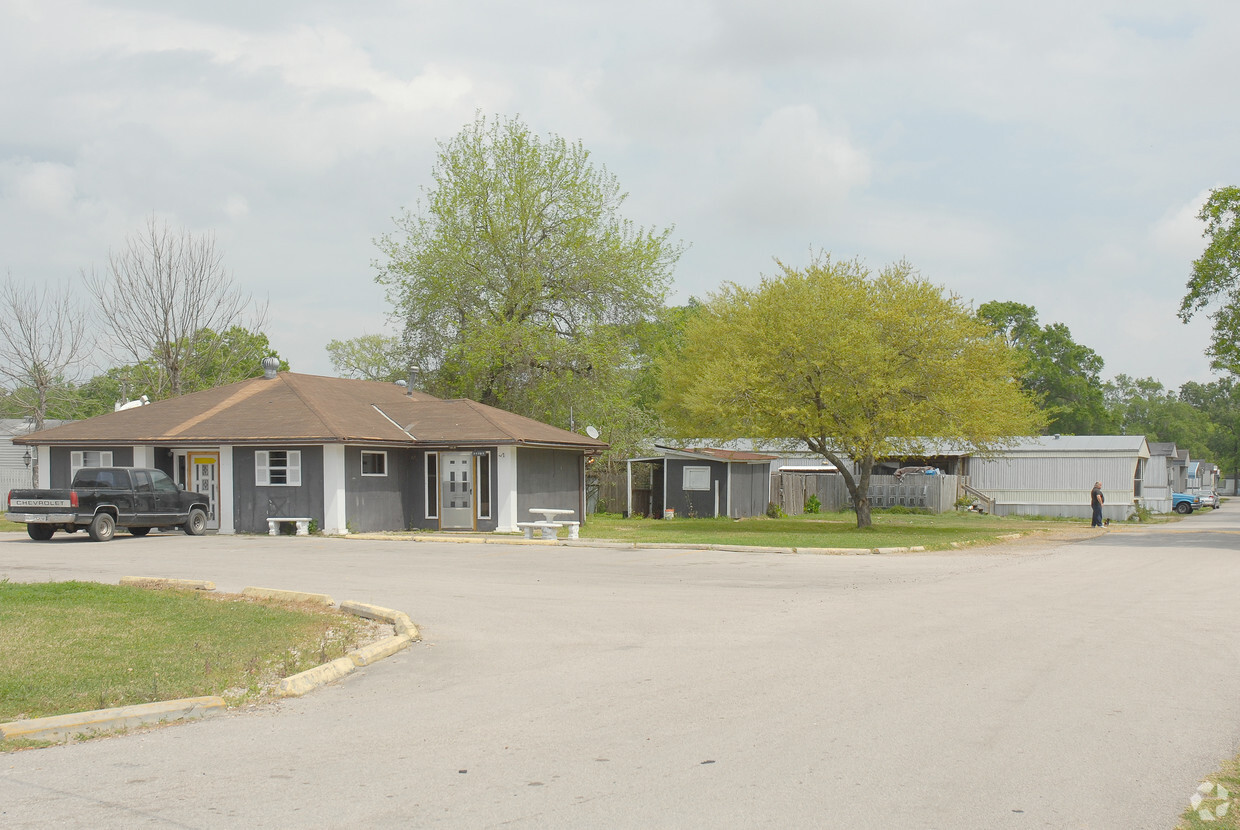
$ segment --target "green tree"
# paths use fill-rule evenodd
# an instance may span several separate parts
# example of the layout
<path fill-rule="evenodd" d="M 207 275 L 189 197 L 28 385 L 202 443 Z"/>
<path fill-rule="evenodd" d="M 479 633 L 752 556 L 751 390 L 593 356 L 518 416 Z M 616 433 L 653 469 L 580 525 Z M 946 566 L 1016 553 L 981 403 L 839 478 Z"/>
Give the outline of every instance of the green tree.
<path fill-rule="evenodd" d="M 190 353 L 189 370 L 182 373 L 181 386 L 186 394 L 263 375 L 261 360 L 270 355 L 280 360 L 279 371 L 289 371 L 289 365 L 270 345 L 266 335 L 236 326 L 219 333 L 207 330 L 196 333 L 194 340 L 205 352 L 204 356 Z M 157 399 L 162 370 L 157 360 L 153 357 L 140 363 L 113 367 L 75 388 L 71 399 L 56 417 L 85 418 L 113 411 L 116 403 L 123 403 L 145 395 L 152 400 Z"/>
<path fill-rule="evenodd" d="M 1192 382 L 1185 383 L 1180 390 L 1180 399 L 1190 404 L 1209 421 L 1213 428 L 1208 437 L 1209 458 L 1234 480 L 1240 480 L 1240 383 L 1232 376 L 1204 384 Z"/>
<path fill-rule="evenodd" d="M 1213 341 L 1206 351 L 1215 369 L 1240 376 L 1240 187 L 1221 187 L 1213 190 L 1197 215 L 1206 225 L 1203 235 L 1209 242 L 1200 258 L 1194 261 L 1179 312 L 1180 319 L 1187 323 L 1200 311 L 1213 307 L 1208 316 L 1213 322 Z"/>
<path fill-rule="evenodd" d="M 327 344 L 326 349 L 334 369 L 342 377 L 388 382 L 407 379 L 411 368 L 401 346 L 399 338 L 376 334 L 364 334 L 358 337 L 346 340 L 332 340 Z"/>
<path fill-rule="evenodd" d="M 970 313 L 959 299 L 920 278 L 906 262 L 894 263 L 875 276 L 859 262 L 837 262 L 821 254 L 802 270 L 778 263 L 782 273 L 752 289 L 729 283 L 687 321 L 681 358 L 663 374 L 663 407 L 669 424 L 679 433 L 725 439 L 743 436 L 771 439 L 795 439 L 839 468 L 856 506 L 858 528 L 872 524 L 867 492 L 875 460 L 924 453 L 926 441 L 960 442 L 983 452 L 1008 444 L 1014 437 L 1033 434 L 1042 426 L 1041 415 L 1015 381 L 1018 363 L 1015 351 Z M 847 461 L 857 464 L 855 475 Z"/>
<path fill-rule="evenodd" d="M 1211 454 L 1209 448 L 1213 427 L 1208 418 L 1190 402 L 1152 377 L 1133 379 L 1123 373 L 1106 385 L 1106 396 L 1113 418 L 1122 434 L 1144 435 L 1149 442 L 1174 442 L 1178 448 L 1186 449 L 1195 457 L 1207 457 Z"/>
<path fill-rule="evenodd" d="M 465 397 L 562 426 L 570 423 L 631 422 L 637 414 L 624 391 L 640 361 L 635 351 L 637 328 L 658 314 L 681 246 L 670 241 L 671 229 L 650 230 L 635 226 L 619 214 L 625 198 L 614 176 L 594 164 L 582 143 L 534 136 L 518 118 L 489 120 L 480 116 L 452 139 L 440 143 L 433 181 L 417 211 L 405 211 L 395 219 L 398 232 L 378 238 L 377 282 L 385 286 L 396 317 L 403 322 L 402 343 L 408 362 L 421 368 L 423 389 L 442 397 Z"/>
<path fill-rule="evenodd" d="M 1021 354 L 1024 362 L 1020 377 L 1022 387 L 1034 395 L 1040 408 L 1047 414 L 1047 432 L 1067 434 L 1108 434 L 1114 427 L 1104 397 L 1104 388 L 1100 375 L 1105 363 L 1093 350 L 1074 341 L 1067 326 L 1061 323 L 1040 326 L 1035 308 L 1019 303 L 994 301 L 980 305 L 977 315 Z"/>

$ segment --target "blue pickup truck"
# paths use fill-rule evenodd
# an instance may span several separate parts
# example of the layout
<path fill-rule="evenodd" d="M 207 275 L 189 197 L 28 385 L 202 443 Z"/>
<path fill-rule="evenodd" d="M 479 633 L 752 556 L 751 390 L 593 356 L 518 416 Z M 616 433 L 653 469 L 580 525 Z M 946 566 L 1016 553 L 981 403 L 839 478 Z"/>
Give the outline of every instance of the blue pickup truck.
<path fill-rule="evenodd" d="M 1202 507 L 1202 501 L 1200 496 L 1193 494 L 1172 493 L 1172 507 L 1175 512 L 1182 514 L 1190 514 L 1196 509 Z"/>

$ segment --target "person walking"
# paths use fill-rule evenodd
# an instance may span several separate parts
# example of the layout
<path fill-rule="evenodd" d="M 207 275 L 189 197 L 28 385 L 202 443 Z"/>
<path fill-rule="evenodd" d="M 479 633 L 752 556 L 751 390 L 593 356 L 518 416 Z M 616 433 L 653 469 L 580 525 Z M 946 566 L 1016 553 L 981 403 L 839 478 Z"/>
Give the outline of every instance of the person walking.
<path fill-rule="evenodd" d="M 1102 512 L 1105 500 L 1102 489 L 1101 482 L 1096 482 L 1091 492 L 1091 500 L 1092 516 L 1091 527 L 1104 527 Z"/>

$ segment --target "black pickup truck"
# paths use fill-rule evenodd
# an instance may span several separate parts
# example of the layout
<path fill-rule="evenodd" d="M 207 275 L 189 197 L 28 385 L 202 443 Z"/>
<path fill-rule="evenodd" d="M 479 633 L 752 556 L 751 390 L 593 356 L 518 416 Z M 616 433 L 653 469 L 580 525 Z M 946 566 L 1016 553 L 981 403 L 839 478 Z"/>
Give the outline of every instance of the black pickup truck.
<path fill-rule="evenodd" d="M 189 535 L 202 535 L 206 530 L 208 498 L 203 495 L 182 490 L 162 471 L 155 469 L 112 467 L 86 467 L 78 470 L 68 490 L 22 489 L 9 491 L 7 517 L 10 521 L 26 523 L 29 537 L 38 541 L 50 540 L 56 530 L 71 533 L 84 528 L 95 542 L 112 540 L 118 526 L 127 529 L 132 536 L 145 536 L 152 528 L 169 529 L 180 527 Z"/>

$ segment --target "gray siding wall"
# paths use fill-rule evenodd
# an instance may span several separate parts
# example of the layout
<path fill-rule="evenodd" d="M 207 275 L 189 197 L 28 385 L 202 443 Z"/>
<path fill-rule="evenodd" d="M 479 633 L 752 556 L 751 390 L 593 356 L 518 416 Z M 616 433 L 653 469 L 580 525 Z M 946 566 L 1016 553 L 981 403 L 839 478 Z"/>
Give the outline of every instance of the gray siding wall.
<path fill-rule="evenodd" d="M 345 447 L 346 500 L 346 520 L 350 528 L 359 532 L 409 529 L 414 517 L 408 512 L 412 501 L 405 497 L 415 463 L 414 454 L 408 449 L 399 448 Z M 361 462 L 362 452 L 386 452 L 386 474 L 382 476 L 362 475 Z"/>
<path fill-rule="evenodd" d="M 233 449 L 234 522 L 237 532 L 267 533 L 266 518 L 271 516 L 310 517 L 322 526 L 324 519 L 323 489 L 323 452 L 320 446 L 288 446 L 273 445 L 260 447 L 237 447 Z M 301 450 L 301 486 L 256 486 L 255 449 Z"/>
<path fill-rule="evenodd" d="M 573 520 L 582 521 L 584 483 L 582 479 L 582 453 L 578 451 L 558 450 L 517 447 L 517 510 L 519 521 L 527 521 L 532 518 L 529 512 L 530 507 L 569 509 L 574 511 Z"/>
<path fill-rule="evenodd" d="M 114 447 L 50 447 L 51 458 L 50 469 L 50 489 L 61 489 L 68 488 L 71 483 L 71 453 L 77 451 L 110 451 L 113 455 L 112 462 L 113 466 L 124 467 L 133 467 L 133 446 L 116 446 Z"/>
<path fill-rule="evenodd" d="M 676 459 L 668 458 L 665 465 L 667 480 L 665 509 L 675 509 L 677 517 L 699 518 L 716 516 L 715 509 L 715 489 L 718 489 L 719 516 L 727 513 L 727 466 L 726 462 L 704 459 L 698 460 Z M 704 491 L 699 490 L 687 491 L 683 489 L 685 467 L 710 467 L 710 490 Z M 654 518 L 663 518 L 661 514 Z"/>

